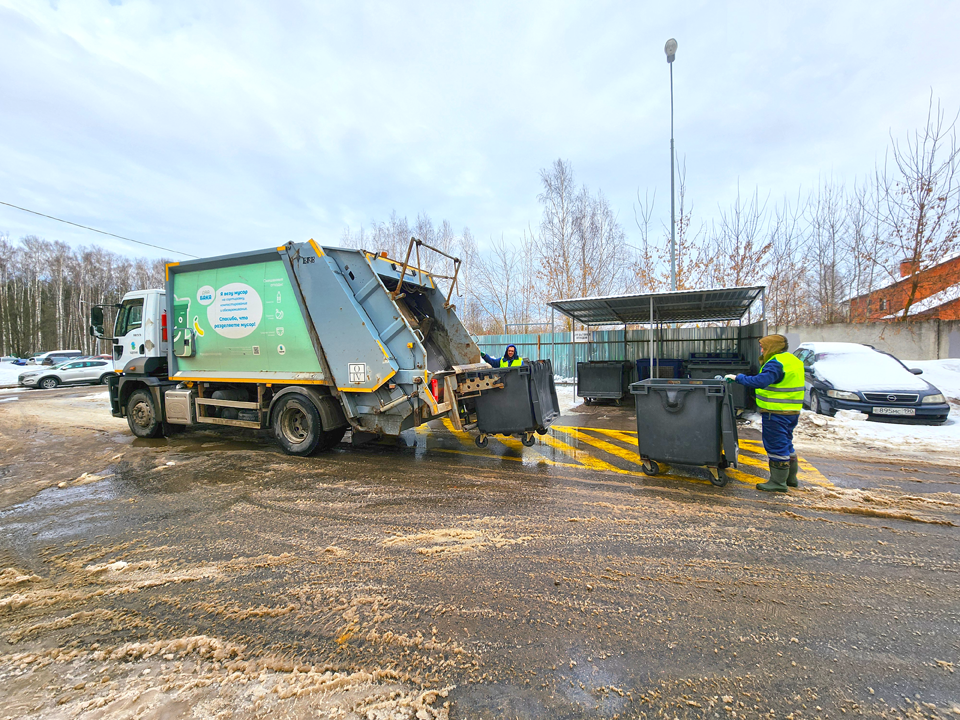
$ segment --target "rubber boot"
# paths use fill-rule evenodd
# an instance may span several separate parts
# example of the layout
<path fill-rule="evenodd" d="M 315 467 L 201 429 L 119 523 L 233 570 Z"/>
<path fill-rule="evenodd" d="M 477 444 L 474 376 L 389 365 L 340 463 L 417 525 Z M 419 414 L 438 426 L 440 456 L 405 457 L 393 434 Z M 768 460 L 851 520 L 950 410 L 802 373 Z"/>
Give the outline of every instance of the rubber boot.
<path fill-rule="evenodd" d="M 782 492 L 784 493 L 788 491 L 787 480 L 789 473 L 790 465 L 789 461 L 774 461 L 769 461 L 770 475 L 771 476 L 769 481 L 756 486 L 758 490 L 769 492 Z"/>
<path fill-rule="evenodd" d="M 789 474 L 786 481 L 787 486 L 793 488 L 798 487 L 798 456 L 791 456 L 789 462 Z"/>

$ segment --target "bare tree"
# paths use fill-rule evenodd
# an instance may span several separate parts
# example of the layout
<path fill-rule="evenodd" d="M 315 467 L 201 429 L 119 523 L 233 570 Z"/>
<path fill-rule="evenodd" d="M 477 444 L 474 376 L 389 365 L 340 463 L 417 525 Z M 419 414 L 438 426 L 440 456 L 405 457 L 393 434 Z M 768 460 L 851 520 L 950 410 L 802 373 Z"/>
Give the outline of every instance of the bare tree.
<path fill-rule="evenodd" d="M 956 125 L 960 112 L 948 123 L 939 102 L 934 109 L 932 91 L 925 126 L 901 143 L 892 137 L 888 160 L 879 179 L 883 194 L 880 214 L 885 232 L 880 251 L 887 257 L 893 256 L 894 264 L 884 263 L 891 277 L 897 279 L 900 260 L 907 262 L 910 271 L 907 300 L 900 319 L 906 319 L 916 299 L 922 274 L 958 251 L 960 230 L 960 185 L 957 178 L 958 150 L 956 139 Z"/>
<path fill-rule="evenodd" d="M 809 241 L 807 247 L 811 257 L 811 270 L 814 287 L 813 303 L 814 302 L 817 323 L 831 323 L 842 322 L 845 318 L 843 304 L 846 297 L 846 284 L 843 239 L 845 235 L 845 200 L 843 188 L 830 181 L 824 181 L 809 198 L 806 210 L 808 219 Z"/>
<path fill-rule="evenodd" d="M 632 249 L 636 251 L 633 274 L 636 289 L 641 293 L 653 292 L 659 289 L 657 264 L 650 247 L 650 225 L 655 203 L 655 190 L 651 198 L 649 191 L 645 192 L 644 198 L 641 199 L 637 190 L 637 203 L 634 207 L 635 222 L 640 233 L 640 246 Z"/>
<path fill-rule="evenodd" d="M 759 191 L 755 189 L 753 194 L 746 201 L 742 200 L 738 186 L 736 199 L 728 210 L 720 209 L 719 225 L 715 226 L 707 242 L 708 252 L 711 259 L 706 275 L 714 287 L 740 287 L 762 283 L 765 274 L 767 257 L 771 249 L 772 244 L 764 225 L 766 210 L 766 202 L 759 202 Z"/>
<path fill-rule="evenodd" d="M 538 266 L 537 278 L 540 283 L 542 300 L 605 294 L 623 289 L 628 263 L 624 262 L 625 234 L 616 216 L 602 192 L 592 194 L 586 187 L 576 188 L 572 167 L 569 163 L 558 159 L 550 168 L 541 170 L 542 191 L 538 198 L 542 207 L 542 217 L 535 244 Z"/>
<path fill-rule="evenodd" d="M 770 244 L 770 253 L 768 265 L 766 304 L 765 312 L 775 326 L 784 327 L 801 324 L 809 320 L 806 310 L 808 306 L 807 287 L 807 264 L 804 259 L 805 243 L 802 232 L 803 214 L 800 199 L 792 203 L 787 198 L 775 208 L 767 232 Z"/>
<path fill-rule="evenodd" d="M 686 198 L 686 168 L 684 162 L 678 173 L 678 208 L 679 212 L 676 223 L 675 241 L 676 245 L 676 287 L 679 291 L 701 288 L 707 279 L 712 259 L 703 244 L 703 226 L 693 232 L 693 208 Z M 666 288 L 670 285 L 670 227 L 663 225 L 663 245 L 656 248 L 659 265 L 664 268 L 662 280 Z"/>

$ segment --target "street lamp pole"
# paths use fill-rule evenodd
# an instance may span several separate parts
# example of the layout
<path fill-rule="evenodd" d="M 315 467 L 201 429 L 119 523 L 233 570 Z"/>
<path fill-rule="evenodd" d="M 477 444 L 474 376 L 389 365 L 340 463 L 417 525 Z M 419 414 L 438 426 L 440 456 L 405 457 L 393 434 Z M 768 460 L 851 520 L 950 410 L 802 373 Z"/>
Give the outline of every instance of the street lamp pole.
<path fill-rule="evenodd" d="M 675 212 L 675 175 L 674 122 L 672 66 L 678 45 L 675 39 L 671 38 L 666 43 L 664 49 L 670 70 L 670 144 L 671 166 L 671 244 L 670 248 L 671 270 L 671 290 L 676 292 L 677 286 L 676 263 L 676 244 L 675 231 L 676 227 Z"/>

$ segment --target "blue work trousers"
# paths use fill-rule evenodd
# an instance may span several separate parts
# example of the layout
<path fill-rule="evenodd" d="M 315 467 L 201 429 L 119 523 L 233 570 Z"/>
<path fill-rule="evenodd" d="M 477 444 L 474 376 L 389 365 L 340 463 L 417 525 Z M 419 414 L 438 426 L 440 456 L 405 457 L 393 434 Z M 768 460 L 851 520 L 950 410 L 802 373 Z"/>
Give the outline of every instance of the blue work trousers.
<path fill-rule="evenodd" d="M 762 440 L 766 453 L 771 461 L 788 461 L 790 457 L 796 455 L 793 444 L 793 433 L 799 421 L 799 414 L 790 415 L 762 412 Z"/>

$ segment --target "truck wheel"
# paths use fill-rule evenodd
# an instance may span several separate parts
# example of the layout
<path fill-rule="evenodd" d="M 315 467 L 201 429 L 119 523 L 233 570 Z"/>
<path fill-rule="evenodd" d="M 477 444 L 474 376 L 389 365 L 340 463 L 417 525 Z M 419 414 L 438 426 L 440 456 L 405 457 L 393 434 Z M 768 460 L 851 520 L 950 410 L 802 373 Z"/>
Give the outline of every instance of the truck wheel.
<path fill-rule="evenodd" d="M 59 383 L 58 379 L 54 377 L 45 377 L 39 381 L 38 386 L 43 389 L 53 389 L 57 387 Z"/>
<path fill-rule="evenodd" d="M 282 449 L 288 454 L 300 456 L 308 456 L 316 450 L 321 441 L 322 427 L 319 412 L 310 400 L 299 395 L 291 394 L 280 399 L 274 414 L 273 427 L 275 436 Z"/>
<path fill-rule="evenodd" d="M 128 400 L 126 410 L 128 424 L 132 433 L 141 438 L 153 438 L 159 436 L 162 430 L 162 422 L 158 419 L 153 397 L 147 389 L 140 389 L 133 392 Z"/>

